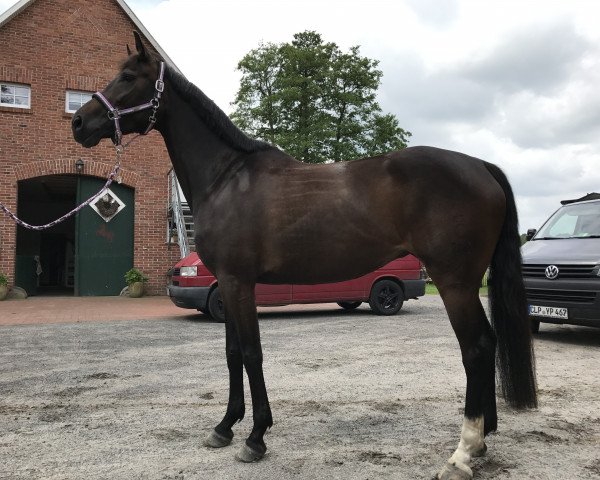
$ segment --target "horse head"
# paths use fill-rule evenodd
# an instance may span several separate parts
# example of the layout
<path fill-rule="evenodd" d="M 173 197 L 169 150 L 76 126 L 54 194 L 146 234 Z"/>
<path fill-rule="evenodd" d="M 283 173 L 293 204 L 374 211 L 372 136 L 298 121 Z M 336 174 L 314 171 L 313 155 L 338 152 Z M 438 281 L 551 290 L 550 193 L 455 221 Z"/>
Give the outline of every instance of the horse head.
<path fill-rule="evenodd" d="M 164 64 L 147 51 L 138 33 L 134 31 L 136 52 L 132 54 L 127 46 L 128 56 L 117 75 L 102 92 L 97 92 L 92 99 L 75 112 L 72 121 L 72 129 L 75 140 L 87 148 L 95 146 L 104 138 L 111 138 L 115 144 L 120 144 L 121 135 L 131 133 L 147 133 L 161 117 L 158 108 L 163 86 L 162 79 L 164 72 Z"/>

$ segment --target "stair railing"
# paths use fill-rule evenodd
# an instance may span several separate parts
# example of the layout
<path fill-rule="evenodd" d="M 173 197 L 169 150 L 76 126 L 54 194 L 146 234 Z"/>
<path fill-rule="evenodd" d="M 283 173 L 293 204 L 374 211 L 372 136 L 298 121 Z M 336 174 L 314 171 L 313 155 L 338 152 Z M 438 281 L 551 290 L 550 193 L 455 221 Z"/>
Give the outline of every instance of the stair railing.
<path fill-rule="evenodd" d="M 177 240 L 180 250 L 181 258 L 187 256 L 190 252 L 182 206 L 181 198 L 179 193 L 178 180 L 172 167 L 168 172 L 169 188 L 169 200 L 170 204 L 169 207 L 172 214 L 177 233 Z"/>

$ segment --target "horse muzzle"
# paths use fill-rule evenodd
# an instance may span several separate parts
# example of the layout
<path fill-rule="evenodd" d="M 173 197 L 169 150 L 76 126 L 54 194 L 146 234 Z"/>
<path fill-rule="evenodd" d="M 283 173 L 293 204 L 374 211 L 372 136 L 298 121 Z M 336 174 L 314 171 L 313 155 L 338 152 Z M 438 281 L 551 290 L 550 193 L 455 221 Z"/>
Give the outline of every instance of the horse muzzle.
<path fill-rule="evenodd" d="M 73 136 L 76 141 L 86 148 L 90 148 L 95 146 L 100 142 L 102 138 L 108 138 L 112 137 L 112 126 L 104 114 L 104 112 L 99 113 L 98 117 L 88 115 L 81 111 L 85 106 L 74 114 L 71 125 Z"/>

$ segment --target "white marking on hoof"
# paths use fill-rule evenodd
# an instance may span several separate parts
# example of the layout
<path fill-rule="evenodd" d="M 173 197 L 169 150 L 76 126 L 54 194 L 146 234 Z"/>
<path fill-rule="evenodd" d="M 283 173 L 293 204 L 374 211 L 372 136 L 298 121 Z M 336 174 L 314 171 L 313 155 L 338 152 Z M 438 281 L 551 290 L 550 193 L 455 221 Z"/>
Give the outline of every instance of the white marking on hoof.
<path fill-rule="evenodd" d="M 472 473 L 469 473 L 462 469 L 454 465 L 447 463 L 438 474 L 436 478 L 439 480 L 470 480 L 473 478 Z"/>
<path fill-rule="evenodd" d="M 484 420 L 482 416 L 472 420 L 465 417 L 463 423 L 460 441 L 458 447 L 438 475 L 438 479 L 449 480 L 454 480 L 471 479 L 473 475 L 470 464 L 472 458 L 481 456 L 486 452 L 487 448 L 484 442 Z M 463 472 L 463 476 L 455 469 L 458 469 Z"/>
<path fill-rule="evenodd" d="M 251 448 L 246 444 L 244 443 L 240 450 L 236 453 L 235 458 L 237 460 L 244 463 L 250 463 L 258 461 L 263 458 L 264 454 Z"/>
<path fill-rule="evenodd" d="M 203 443 L 205 447 L 216 448 L 221 448 L 227 446 L 231 443 L 232 439 L 222 435 L 217 432 L 213 430 Z"/>

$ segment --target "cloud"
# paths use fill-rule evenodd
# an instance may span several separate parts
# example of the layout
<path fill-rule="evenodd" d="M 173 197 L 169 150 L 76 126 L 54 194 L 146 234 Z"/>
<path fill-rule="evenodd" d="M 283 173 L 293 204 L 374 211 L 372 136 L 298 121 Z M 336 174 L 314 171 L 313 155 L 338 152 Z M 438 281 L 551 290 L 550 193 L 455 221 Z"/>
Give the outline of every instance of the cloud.
<path fill-rule="evenodd" d="M 483 58 L 468 59 L 464 64 L 456 67 L 465 77 L 490 86 L 503 93 L 511 93 L 523 90 L 546 93 L 560 87 L 574 75 L 583 59 L 592 46 L 590 42 L 577 33 L 576 29 L 571 21 L 562 22 L 549 25 L 530 25 L 512 32 Z"/>
<path fill-rule="evenodd" d="M 381 67 L 385 73 L 380 91 L 379 99 L 384 110 L 389 110 L 407 123 L 405 127 L 412 129 L 412 122 L 423 122 L 430 126 L 458 122 L 477 122 L 490 113 L 494 105 L 494 97 L 491 89 L 477 82 L 453 72 L 429 71 L 421 59 L 410 52 L 381 61 Z"/>
<path fill-rule="evenodd" d="M 438 28 L 444 28 L 449 26 L 457 19 L 459 10 L 459 2 L 456 0 L 448 0 L 441 2 L 438 0 L 407 0 L 405 3 L 413 10 L 422 23 Z"/>
<path fill-rule="evenodd" d="M 440 144 L 453 144 L 452 131 L 457 124 L 469 125 L 473 134 L 482 128 L 522 149 L 550 149 L 564 145 L 596 144 L 600 136 L 600 62 L 599 50 L 593 43 L 579 33 L 571 20 L 562 20 L 539 25 L 533 24 L 513 30 L 482 51 L 470 52 L 468 58 L 449 63 L 435 63 L 427 67 L 423 57 L 414 52 L 395 55 L 392 60 L 385 54 L 381 69 L 385 72 L 380 98 L 383 107 L 392 111 L 414 135 L 414 141 L 437 139 Z"/>
<path fill-rule="evenodd" d="M 563 145 L 584 145 L 590 143 L 597 143 L 600 138 L 600 92 L 590 84 L 583 85 L 568 85 L 554 97 L 539 96 L 525 91 L 502 99 L 499 103 L 496 127 L 498 134 L 510 137 L 517 145 L 523 148 L 541 148 L 550 149 Z"/>

